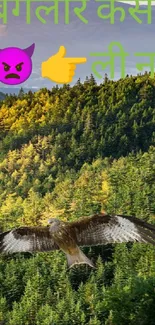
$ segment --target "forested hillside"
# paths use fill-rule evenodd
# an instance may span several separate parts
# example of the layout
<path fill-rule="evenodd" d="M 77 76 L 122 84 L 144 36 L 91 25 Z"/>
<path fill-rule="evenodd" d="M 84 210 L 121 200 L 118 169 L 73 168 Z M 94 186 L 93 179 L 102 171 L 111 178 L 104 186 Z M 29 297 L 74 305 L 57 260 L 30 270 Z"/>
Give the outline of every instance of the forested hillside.
<path fill-rule="evenodd" d="M 50 90 L 42 89 L 34 93 L 30 91 L 26 94 L 21 90 L 18 96 L 7 96 L 0 104 L 0 229 L 4 231 L 16 226 L 44 224 L 49 217 L 57 217 L 70 221 L 84 215 L 88 215 L 105 210 L 109 213 L 116 213 L 134 215 L 155 225 L 155 81 L 146 74 L 127 78 L 114 82 L 105 77 L 103 84 L 97 85 L 92 75 L 81 84 L 80 79 L 74 87 L 66 85 L 61 88 L 54 87 Z M 0 324 L 15 325 L 154 325 L 155 313 L 155 247 L 150 245 L 125 243 L 101 247 L 85 248 L 86 253 L 97 266 L 95 270 L 83 265 L 68 271 L 65 255 L 60 252 L 30 254 L 26 253 L 0 257 Z"/>

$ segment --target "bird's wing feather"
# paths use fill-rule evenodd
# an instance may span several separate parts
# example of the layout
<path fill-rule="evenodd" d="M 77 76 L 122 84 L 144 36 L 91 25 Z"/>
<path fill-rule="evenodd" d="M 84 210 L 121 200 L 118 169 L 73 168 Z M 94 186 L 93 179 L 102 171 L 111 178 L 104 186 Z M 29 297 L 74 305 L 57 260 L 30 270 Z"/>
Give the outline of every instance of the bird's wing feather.
<path fill-rule="evenodd" d="M 82 218 L 74 222 L 70 223 L 70 231 L 79 246 L 93 246 L 111 243 L 128 242 L 141 242 L 150 243 L 155 245 L 155 226 L 147 223 L 137 218 L 131 216 L 127 216 L 117 215 L 113 216 L 100 214 L 97 214 L 90 217 Z"/>
<path fill-rule="evenodd" d="M 59 248 L 54 241 L 50 232 L 49 227 L 19 227 L 21 228 L 12 229 L 14 230 L 3 232 L 5 233 L 0 234 L 0 253 L 6 253 L 25 252 L 46 251 L 56 250 L 59 249 Z"/>

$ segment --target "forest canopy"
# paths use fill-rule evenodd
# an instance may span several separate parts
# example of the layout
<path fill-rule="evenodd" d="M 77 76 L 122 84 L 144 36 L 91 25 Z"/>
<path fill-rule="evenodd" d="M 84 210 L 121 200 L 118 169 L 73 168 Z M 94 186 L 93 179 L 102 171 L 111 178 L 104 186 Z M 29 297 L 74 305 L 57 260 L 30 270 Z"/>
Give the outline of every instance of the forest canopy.
<path fill-rule="evenodd" d="M 92 75 L 82 83 L 79 79 L 73 87 L 66 85 L 60 88 L 56 86 L 50 90 L 43 88 L 33 94 L 30 90 L 27 94 L 21 89 L 19 95 L 8 95 L 0 103 L 0 229 L 4 231 L 17 226 L 45 224 L 48 217 L 56 217 L 69 221 L 79 217 L 103 211 L 137 216 L 155 225 L 155 81 L 146 73 L 142 75 L 132 76 L 112 82 L 106 75 L 102 84 L 98 85 Z M 85 265 L 68 271 L 65 256 L 60 252 L 28 254 L 18 254 L 0 257 L 0 322 L 9 325 L 83 325 L 153 325 L 155 317 L 155 248 L 150 245 L 125 243 L 101 247 L 85 248 L 87 255 L 98 265 L 94 271 Z"/>

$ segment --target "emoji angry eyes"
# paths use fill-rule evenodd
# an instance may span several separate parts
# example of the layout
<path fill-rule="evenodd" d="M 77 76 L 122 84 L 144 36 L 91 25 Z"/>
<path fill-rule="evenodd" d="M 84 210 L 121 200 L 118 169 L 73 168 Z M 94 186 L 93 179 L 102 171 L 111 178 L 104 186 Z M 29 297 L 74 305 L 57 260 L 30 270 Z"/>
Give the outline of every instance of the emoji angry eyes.
<path fill-rule="evenodd" d="M 11 67 L 6 63 L 4 62 L 1 63 L 4 65 L 4 71 L 6 71 L 6 72 L 10 70 Z M 17 71 L 21 71 L 22 69 L 23 62 L 20 63 L 15 66 L 15 67 Z"/>
<path fill-rule="evenodd" d="M 3 62 L 2 64 L 4 65 L 4 69 L 5 71 L 9 71 L 10 67 L 9 65 Z"/>

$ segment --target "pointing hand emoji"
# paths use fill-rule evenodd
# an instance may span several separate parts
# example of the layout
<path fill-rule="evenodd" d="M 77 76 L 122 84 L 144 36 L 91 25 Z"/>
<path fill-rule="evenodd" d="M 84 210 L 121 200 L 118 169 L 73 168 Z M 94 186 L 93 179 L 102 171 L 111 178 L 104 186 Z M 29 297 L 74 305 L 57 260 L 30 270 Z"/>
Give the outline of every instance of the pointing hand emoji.
<path fill-rule="evenodd" d="M 63 84 L 71 82 L 75 73 L 76 65 L 77 64 L 85 63 L 88 60 L 85 58 L 65 58 L 66 50 L 65 46 L 60 46 L 59 51 L 54 55 L 44 62 L 42 62 L 41 73 L 43 78 L 47 78 L 57 83 L 61 83 Z"/>

